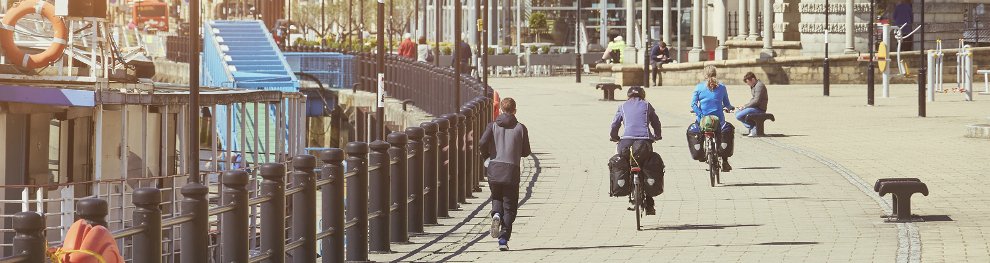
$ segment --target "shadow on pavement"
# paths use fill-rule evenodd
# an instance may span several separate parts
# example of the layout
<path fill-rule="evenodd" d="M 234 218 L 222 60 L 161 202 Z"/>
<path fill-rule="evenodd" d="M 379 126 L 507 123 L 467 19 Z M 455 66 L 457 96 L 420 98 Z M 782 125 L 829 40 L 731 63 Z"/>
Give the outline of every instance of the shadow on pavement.
<path fill-rule="evenodd" d="M 736 169 L 749 170 L 766 170 L 779 169 L 782 167 L 744 167 L 742 168 L 738 168 Z"/>
<path fill-rule="evenodd" d="M 954 221 L 952 218 L 947 215 L 922 215 L 924 216 L 919 216 L 926 222 L 936 222 L 943 221 L 941 222 L 950 221 Z"/>
<path fill-rule="evenodd" d="M 716 225 L 703 224 L 699 225 L 689 225 L 667 226 L 660 226 L 649 228 L 645 228 L 642 230 L 718 230 L 728 228 L 745 227 L 749 227 L 762 226 L 762 224 L 740 224 L 720 225 Z"/>
<path fill-rule="evenodd" d="M 781 138 L 794 137 L 805 137 L 809 135 L 794 135 L 776 134 L 767 134 L 761 137 Z"/>
<path fill-rule="evenodd" d="M 603 246 L 596 246 L 574 247 L 560 247 L 538 248 L 534 248 L 518 249 L 513 251 L 530 251 L 553 250 L 573 250 L 596 249 L 620 248 L 641 247 L 643 245 L 605 245 Z"/>
<path fill-rule="evenodd" d="M 768 242 L 755 244 L 758 245 L 777 246 L 798 245 L 811 245 L 820 244 L 820 242 L 813 242 L 797 241 L 793 241 L 787 242 L 789 241 L 785 241 L 781 242 Z"/>
<path fill-rule="evenodd" d="M 732 187 L 739 187 L 760 186 L 792 186 L 807 185 L 811 185 L 813 184 L 805 183 L 741 183 L 737 184 L 725 184 L 721 186 Z"/>

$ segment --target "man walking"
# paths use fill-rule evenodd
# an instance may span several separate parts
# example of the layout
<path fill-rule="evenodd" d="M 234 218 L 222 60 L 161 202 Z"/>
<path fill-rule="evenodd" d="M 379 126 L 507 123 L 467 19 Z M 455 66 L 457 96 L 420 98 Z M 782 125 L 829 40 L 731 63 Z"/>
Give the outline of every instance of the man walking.
<path fill-rule="evenodd" d="M 398 54 L 403 57 L 411 59 L 417 59 L 417 45 L 413 42 L 409 33 L 403 35 L 403 39 L 399 46 L 399 50 Z"/>
<path fill-rule="evenodd" d="M 750 136 L 755 136 L 754 131 L 755 124 L 747 122 L 748 116 L 754 114 L 762 114 L 767 111 L 768 97 L 766 86 L 756 78 L 755 74 L 751 72 L 747 72 L 744 76 L 744 82 L 751 87 L 752 97 L 748 103 L 741 107 L 737 108 L 739 110 L 736 115 L 737 119 L 746 127 L 746 132 L 743 134 Z"/>
<path fill-rule="evenodd" d="M 492 211 L 491 234 L 492 238 L 498 238 L 499 250 L 504 251 L 508 250 L 508 244 L 512 230 L 512 225 L 517 214 L 519 194 L 521 158 L 531 154 L 527 128 L 516 119 L 516 103 L 514 99 L 508 97 L 501 100 L 499 107 L 502 112 L 493 123 L 488 124 L 481 138 L 482 157 L 487 160 L 487 174 L 491 195 L 493 209 Z"/>

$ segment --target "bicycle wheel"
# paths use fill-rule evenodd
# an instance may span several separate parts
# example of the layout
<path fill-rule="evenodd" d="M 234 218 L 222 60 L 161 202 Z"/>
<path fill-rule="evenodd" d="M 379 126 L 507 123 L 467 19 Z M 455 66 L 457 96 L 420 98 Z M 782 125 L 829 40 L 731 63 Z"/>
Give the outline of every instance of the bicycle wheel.
<path fill-rule="evenodd" d="M 708 145 L 709 145 L 707 154 L 708 158 L 709 169 L 710 175 L 710 183 L 711 187 L 714 187 L 716 182 L 716 178 L 718 175 L 719 170 L 717 157 L 714 149 L 715 149 L 713 140 L 709 138 L 708 141 Z"/>
<path fill-rule="evenodd" d="M 634 189 L 633 193 L 635 197 L 634 211 L 636 215 L 636 227 L 637 231 L 641 231 L 641 217 L 643 212 L 642 202 L 643 204 L 643 190 L 641 185 L 639 181 L 639 174 L 633 174 L 634 182 Z"/>

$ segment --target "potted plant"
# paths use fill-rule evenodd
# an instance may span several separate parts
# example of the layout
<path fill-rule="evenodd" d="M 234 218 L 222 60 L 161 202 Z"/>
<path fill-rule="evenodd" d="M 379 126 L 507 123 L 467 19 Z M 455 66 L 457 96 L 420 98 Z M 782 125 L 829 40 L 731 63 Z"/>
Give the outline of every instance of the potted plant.
<path fill-rule="evenodd" d="M 539 53 L 542 54 L 549 54 L 551 49 L 549 46 L 543 46 L 539 48 Z"/>
<path fill-rule="evenodd" d="M 536 37 L 536 42 L 540 42 L 540 34 L 544 32 L 548 29 L 548 25 L 547 18 L 545 14 L 541 12 L 533 12 L 529 17 L 529 27 L 531 31 Z"/>

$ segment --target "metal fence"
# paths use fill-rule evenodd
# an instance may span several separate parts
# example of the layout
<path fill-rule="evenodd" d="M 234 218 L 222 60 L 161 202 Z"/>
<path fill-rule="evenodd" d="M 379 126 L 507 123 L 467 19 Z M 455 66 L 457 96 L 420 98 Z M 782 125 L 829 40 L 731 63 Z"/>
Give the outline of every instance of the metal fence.
<path fill-rule="evenodd" d="M 478 146 L 481 131 L 492 118 L 492 104 L 486 93 L 487 88 L 468 76 L 454 77 L 451 71 L 390 56 L 385 77 L 388 95 L 403 100 L 413 100 L 420 107 L 440 118 L 388 134 L 386 141 L 350 142 L 342 149 L 333 148 L 321 151 L 317 156 L 299 154 L 303 149 L 288 149 L 283 146 L 275 147 L 275 162 L 233 169 L 238 160 L 216 160 L 215 172 L 204 172 L 201 177 L 220 174 L 215 184 L 183 183 L 184 175 L 150 178 L 89 182 L 95 184 L 127 184 L 136 190 L 101 194 L 75 201 L 74 217 L 111 229 L 125 260 L 132 262 L 204 262 L 315 261 L 319 255 L 323 262 L 368 261 L 368 251 L 389 251 L 390 242 L 408 242 L 408 233 L 422 233 L 424 224 L 434 224 L 478 190 L 483 169 Z M 14 237 L 11 242 L 14 252 L 0 262 L 43 262 L 51 239 L 55 232 L 46 230 L 46 216 L 64 216 L 60 214 L 40 214 L 36 211 L 23 211 L 12 216 Z M 355 54 L 364 68 L 358 72 L 360 90 L 371 90 L 373 58 L 370 54 Z M 453 79 L 458 79 L 465 91 L 458 101 L 453 96 Z M 286 138 L 305 138 L 301 133 L 285 134 Z M 207 206 L 209 214 L 192 213 Z M 207 239 L 191 238 L 205 233 Z M 300 110 L 297 104 L 285 110 Z M 322 249 L 317 251 L 317 242 L 321 243 Z M 368 127 L 373 130 L 386 127 Z M 301 123 L 287 124 L 294 127 Z"/>

